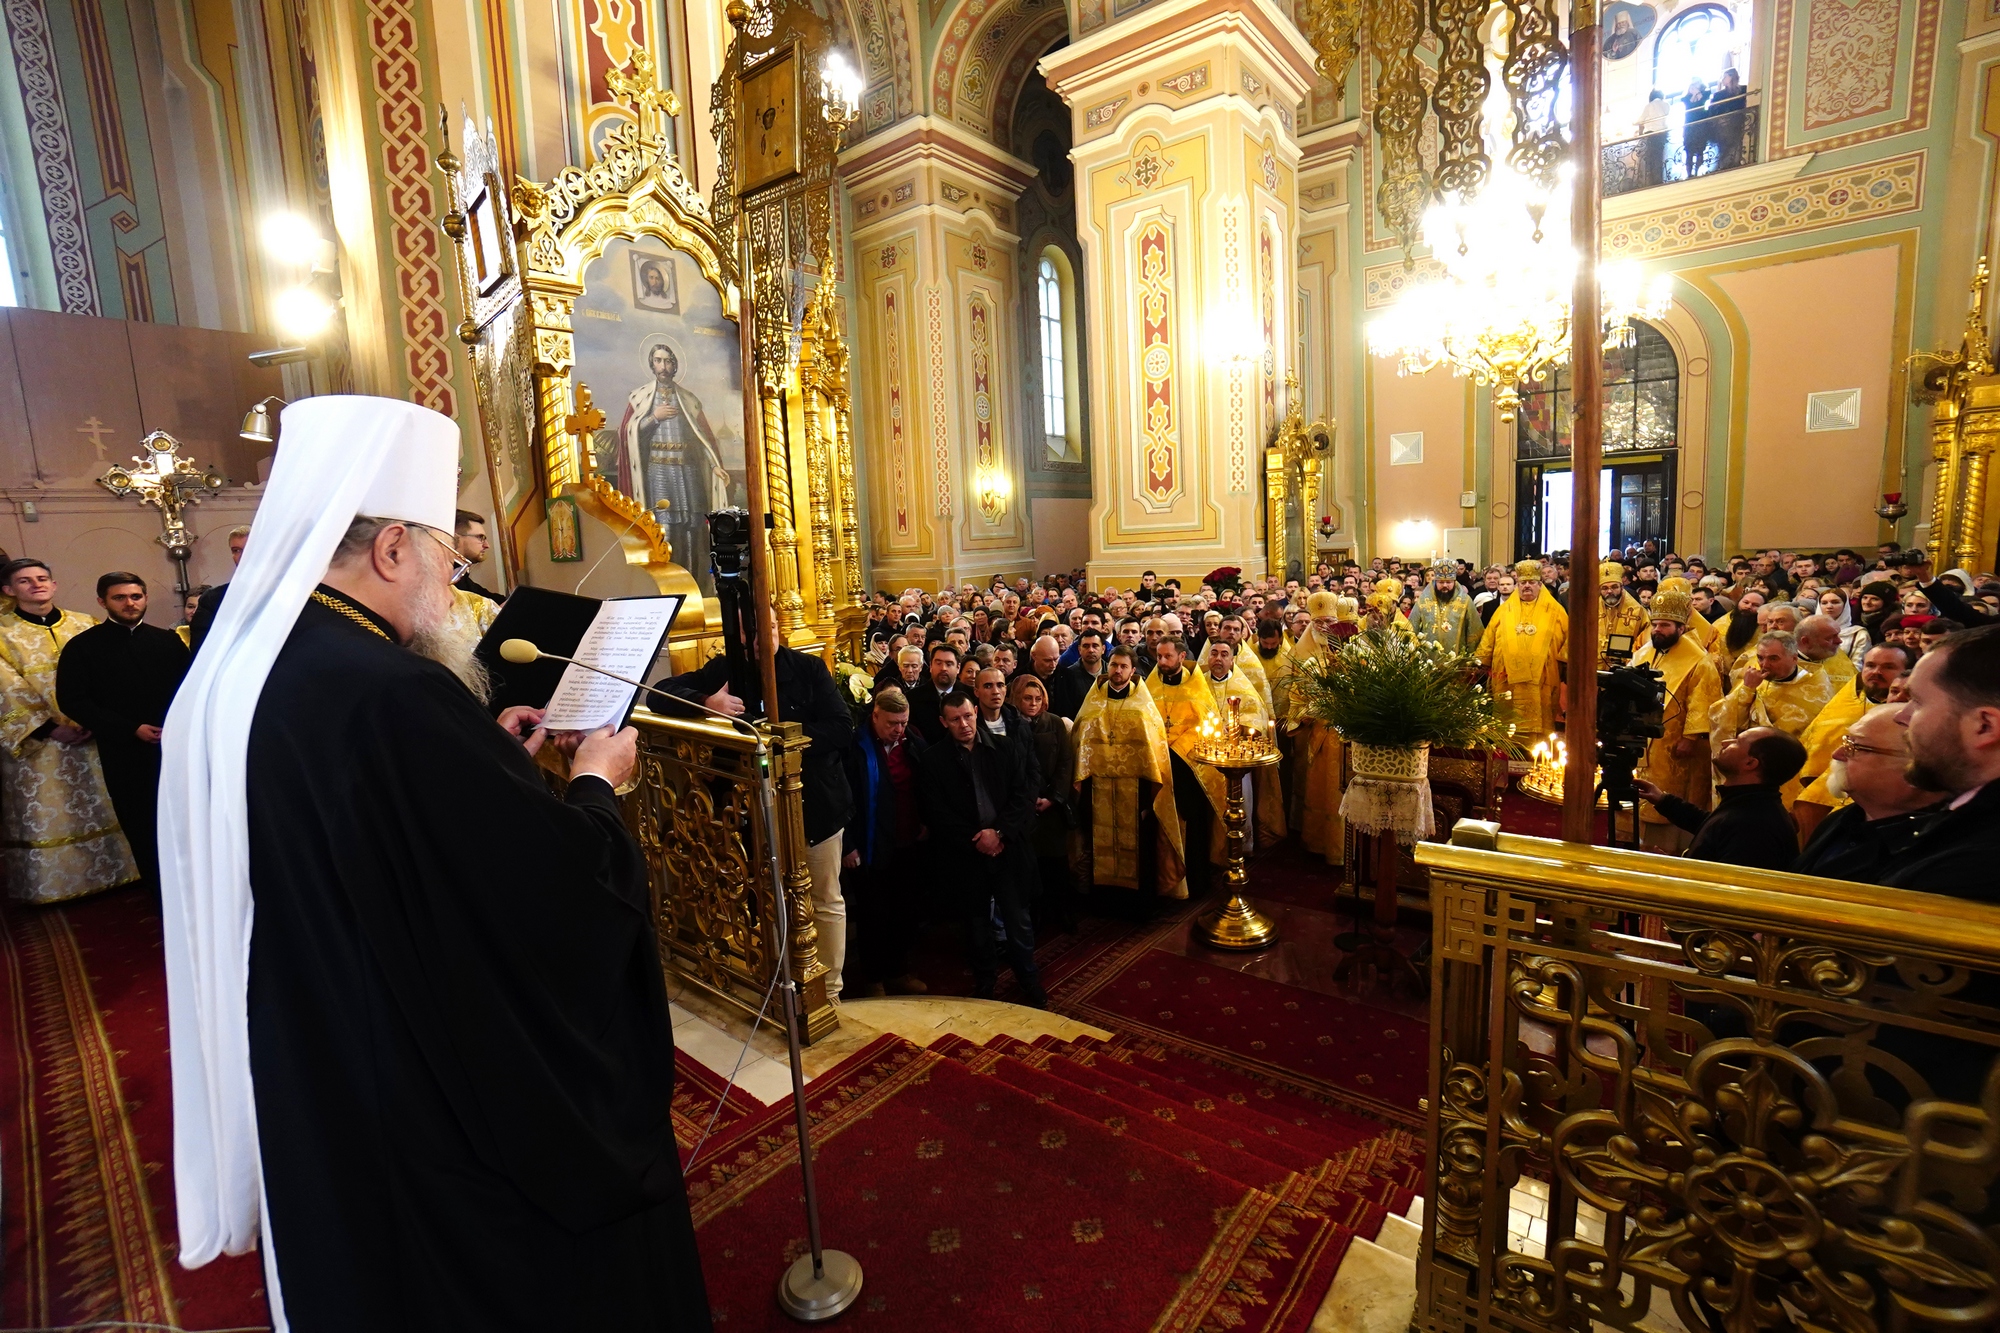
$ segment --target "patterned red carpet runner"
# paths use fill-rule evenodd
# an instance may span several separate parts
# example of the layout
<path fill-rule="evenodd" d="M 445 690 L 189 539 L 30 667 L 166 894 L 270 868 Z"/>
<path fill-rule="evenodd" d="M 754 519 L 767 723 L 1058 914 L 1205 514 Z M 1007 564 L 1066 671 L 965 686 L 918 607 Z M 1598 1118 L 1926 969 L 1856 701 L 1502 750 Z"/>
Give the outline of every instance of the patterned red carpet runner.
<path fill-rule="evenodd" d="M 926 1051 L 888 1037 L 812 1084 L 814 1142 L 827 1246 L 854 1253 L 868 1274 L 860 1302 L 842 1323 L 899 1333 L 971 1321 L 982 1330 L 1098 1329 L 1304 1333 L 1354 1235 L 1374 1236 L 1387 1208 L 1406 1208 L 1417 1169 L 1411 1138 L 1396 1133 L 1356 1142 L 1346 1126 L 1271 1106 L 1213 1070 L 1210 1085 L 1180 1082 L 1115 1045 L 999 1042 L 983 1048 L 948 1037 Z M 785 1105 L 743 1123 L 689 1180 L 717 1327 L 771 1331 L 794 1327 L 772 1300 L 777 1275 L 805 1246 L 796 1150 Z"/>
<path fill-rule="evenodd" d="M 0 1264 L 0 1326 L 31 1328 L 124 1319 L 197 1329 L 268 1325 L 258 1256 L 228 1257 L 191 1272 L 177 1265 L 171 1162 L 171 1096 L 160 922 L 152 895 L 132 888 L 57 909 L 8 909 L 0 918 L 0 1171 Z"/>
<path fill-rule="evenodd" d="M 810 1085 L 828 1243 L 857 1254 L 871 1277 L 861 1305 L 843 1320 L 897 1333 L 975 1319 L 980 1329 L 1233 1330 L 1303 1333 L 1353 1236 L 1370 1237 L 1420 1184 L 1420 1145 L 1411 1134 L 1429 1040 L 1421 1022 L 1342 997 L 1268 981 L 1155 946 L 1203 906 L 1190 902 L 1144 926 L 1098 919 L 1050 941 L 1042 963 L 1058 1009 L 1121 1034 L 1111 1042 L 972 1045 L 948 1038 L 928 1052 L 886 1037 Z M 0 923 L 0 1327 L 34 1328 L 123 1319 L 186 1329 L 255 1328 L 268 1324 L 257 1256 L 230 1257 L 191 1272 L 176 1264 L 165 994 L 157 907 L 150 895 L 130 889 L 59 909 L 7 909 Z M 688 1171 L 712 1300 L 724 1328 L 791 1328 L 772 1300 L 780 1267 L 805 1244 L 789 1104 L 765 1108 L 691 1060 L 682 1060 L 672 1115 Z"/>

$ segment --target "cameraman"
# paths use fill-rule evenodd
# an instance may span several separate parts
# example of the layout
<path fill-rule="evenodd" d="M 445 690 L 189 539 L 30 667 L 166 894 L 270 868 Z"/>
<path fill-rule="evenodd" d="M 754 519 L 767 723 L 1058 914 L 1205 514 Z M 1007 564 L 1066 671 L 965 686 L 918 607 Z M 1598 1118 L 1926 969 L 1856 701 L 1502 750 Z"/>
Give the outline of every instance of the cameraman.
<path fill-rule="evenodd" d="M 1795 737 L 1771 727 L 1759 725 L 1732 737 L 1716 751 L 1712 763 L 1720 779 L 1715 810 L 1707 812 L 1648 781 L 1635 779 L 1633 789 L 1671 822 L 1694 835 L 1686 856 L 1731 865 L 1782 871 L 1789 869 L 1799 852 L 1796 828 L 1782 798 L 1781 787 L 1798 773 L 1806 758 L 1804 746 Z"/>

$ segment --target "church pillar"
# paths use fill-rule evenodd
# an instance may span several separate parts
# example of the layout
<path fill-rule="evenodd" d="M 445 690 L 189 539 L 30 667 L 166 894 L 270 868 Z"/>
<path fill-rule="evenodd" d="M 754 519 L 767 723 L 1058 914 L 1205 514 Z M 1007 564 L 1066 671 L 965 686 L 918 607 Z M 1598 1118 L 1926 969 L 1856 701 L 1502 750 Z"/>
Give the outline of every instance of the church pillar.
<path fill-rule="evenodd" d="M 1084 295 L 1098 353 L 1089 358 L 1093 496 L 1089 537 L 1090 579 L 1128 585 L 1148 568 L 1190 580 L 1226 563 L 1256 574 L 1263 564 L 1263 443 L 1284 410 L 1284 377 L 1294 356 L 1298 227 L 1296 109 L 1312 82 L 1313 52 L 1270 0 L 1168 0 L 1142 9 L 1044 58 L 1040 70 L 1073 112 L 1078 226 L 1084 254 Z"/>
<path fill-rule="evenodd" d="M 858 344 L 851 386 L 864 432 L 872 582 L 876 587 L 934 586 L 1032 572 L 1032 537 L 1023 478 L 1027 424 L 1019 420 L 1020 368 L 1006 350 L 1014 345 L 1017 259 L 1016 203 L 1034 168 L 946 122 L 923 116 L 855 147 L 845 157 L 842 168 L 852 204 Z"/>
<path fill-rule="evenodd" d="M 447 295 L 451 282 L 439 219 L 446 210 L 443 182 L 431 158 L 437 145 L 438 67 L 432 12 L 427 0 L 310 0 L 305 9 L 318 106 L 324 121 L 326 190 L 338 243 L 348 366 L 354 391 L 408 399 L 453 417 L 460 414 L 462 357 L 456 341 L 457 301 Z M 468 474 L 477 468 L 477 451 L 468 447 Z"/>

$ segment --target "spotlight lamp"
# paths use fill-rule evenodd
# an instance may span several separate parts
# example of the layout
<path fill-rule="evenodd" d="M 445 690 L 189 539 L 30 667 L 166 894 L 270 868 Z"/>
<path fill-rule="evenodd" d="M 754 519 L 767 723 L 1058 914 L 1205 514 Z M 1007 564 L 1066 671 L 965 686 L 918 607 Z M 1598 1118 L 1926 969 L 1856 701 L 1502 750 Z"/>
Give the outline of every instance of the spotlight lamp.
<path fill-rule="evenodd" d="M 269 444 L 274 442 L 276 433 L 271 408 L 272 404 L 287 404 L 288 400 L 277 395 L 270 395 L 253 404 L 244 416 L 239 434 L 241 438 L 252 442 Z"/>

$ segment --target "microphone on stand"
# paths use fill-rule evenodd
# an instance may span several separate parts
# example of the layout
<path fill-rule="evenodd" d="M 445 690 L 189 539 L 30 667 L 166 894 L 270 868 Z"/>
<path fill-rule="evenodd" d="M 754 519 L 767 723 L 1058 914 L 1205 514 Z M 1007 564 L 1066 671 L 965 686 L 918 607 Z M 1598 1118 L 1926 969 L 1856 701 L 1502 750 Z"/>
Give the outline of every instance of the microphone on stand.
<path fill-rule="evenodd" d="M 698 701 L 670 693 L 586 662 L 569 657 L 543 652 L 531 641 L 519 638 L 509 638 L 499 645 L 498 652 L 501 659 L 514 664 L 528 664 L 544 659 L 568 663 L 624 683 L 663 699 L 704 712 L 754 733 L 745 720 L 713 709 Z"/>

